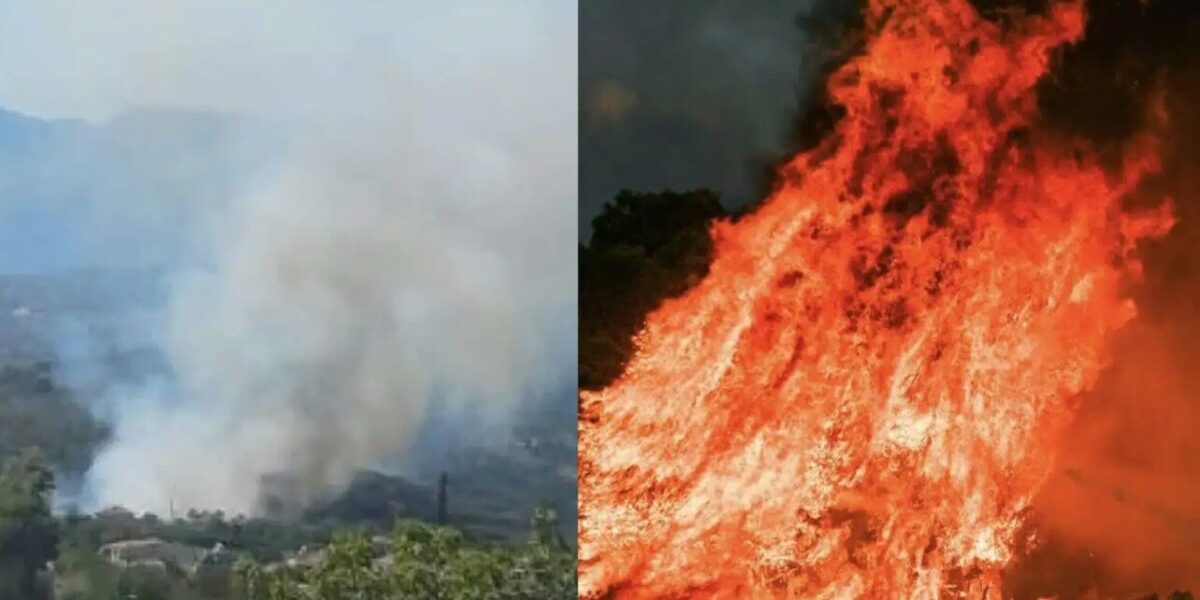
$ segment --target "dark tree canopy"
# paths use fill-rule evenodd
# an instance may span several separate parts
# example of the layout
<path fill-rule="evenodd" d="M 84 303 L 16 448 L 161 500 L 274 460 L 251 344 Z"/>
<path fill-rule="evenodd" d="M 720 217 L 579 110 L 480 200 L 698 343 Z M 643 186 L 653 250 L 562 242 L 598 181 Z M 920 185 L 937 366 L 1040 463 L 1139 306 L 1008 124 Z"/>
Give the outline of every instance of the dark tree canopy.
<path fill-rule="evenodd" d="M 61 477 L 68 478 L 80 476 L 87 470 L 98 447 L 107 439 L 109 432 L 107 426 L 99 421 L 73 396 L 72 392 L 56 381 L 54 370 L 48 362 L 29 365 L 0 367 L 0 459 L 17 456 L 31 448 L 37 447 L 46 461 Z"/>
<path fill-rule="evenodd" d="M 590 244 L 580 248 L 580 388 L 596 389 L 604 386 L 620 374 L 632 350 L 632 338 L 643 325 L 646 315 L 660 304 L 663 299 L 681 294 L 703 277 L 711 260 L 712 244 L 709 229 L 713 219 L 729 216 L 714 192 L 704 189 L 680 193 L 669 191 L 653 193 L 620 192 L 593 221 L 593 233 Z"/>

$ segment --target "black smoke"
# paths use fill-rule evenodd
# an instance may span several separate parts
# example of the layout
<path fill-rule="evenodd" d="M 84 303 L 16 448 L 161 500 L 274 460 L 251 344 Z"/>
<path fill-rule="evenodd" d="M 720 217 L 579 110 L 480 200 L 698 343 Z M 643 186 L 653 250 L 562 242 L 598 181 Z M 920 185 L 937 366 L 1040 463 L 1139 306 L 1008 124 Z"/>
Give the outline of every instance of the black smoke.
<path fill-rule="evenodd" d="M 853 26 L 858 20 L 860 0 L 757 0 L 723 3 L 676 0 L 648 3 L 635 0 L 589 0 L 580 4 L 580 237 L 587 240 L 590 220 L 623 188 L 649 192 L 668 188 L 681 191 L 704 187 L 719 191 L 727 207 L 734 208 L 760 200 L 769 190 L 775 164 L 795 151 L 801 138 L 812 138 L 829 119 L 821 102 L 824 75 L 853 47 Z"/>

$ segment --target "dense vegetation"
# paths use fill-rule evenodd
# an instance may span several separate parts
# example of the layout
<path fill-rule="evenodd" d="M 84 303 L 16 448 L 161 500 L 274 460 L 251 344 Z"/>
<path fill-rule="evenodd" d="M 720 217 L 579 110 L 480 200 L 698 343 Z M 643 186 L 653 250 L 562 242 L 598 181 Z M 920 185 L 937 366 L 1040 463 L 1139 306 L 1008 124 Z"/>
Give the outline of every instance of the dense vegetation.
<path fill-rule="evenodd" d="M 39 454 L 31 451 L 6 460 L 0 470 L 0 600 L 156 600 L 261 600 L 445 598 L 573 598 L 575 593 L 575 553 L 561 536 L 553 510 L 538 510 L 534 514 L 530 539 L 524 542 L 482 541 L 451 527 L 439 527 L 412 520 L 399 521 L 390 537 L 380 537 L 380 530 L 318 526 L 253 519 L 227 519 L 223 514 L 194 512 L 183 518 L 169 520 L 117 510 L 55 518 L 49 507 L 54 488 L 53 474 Z M 101 552 L 109 544 L 126 540 L 154 540 L 179 551 L 196 550 L 194 564 L 173 563 L 166 551 L 137 562 L 120 563 Z"/>
<path fill-rule="evenodd" d="M 379 600 L 397 598 L 448 599 L 567 599 L 576 597 L 575 554 L 558 534 L 552 513 L 540 511 L 534 517 L 531 539 L 523 545 L 470 543 L 457 530 L 409 521 L 399 523 L 384 554 L 364 531 L 340 532 L 328 547 L 324 562 L 315 566 L 266 568 L 248 560 L 237 565 L 235 578 L 239 591 L 249 600 Z"/>
<path fill-rule="evenodd" d="M 560 506 L 563 485 L 555 466 L 575 462 L 543 430 L 552 424 L 534 423 L 540 444 L 521 456 L 463 450 L 451 479 L 452 527 L 433 527 L 419 522 L 435 518 L 435 494 L 430 487 L 381 473 L 365 472 L 356 477 L 344 494 L 293 519 L 247 518 L 207 510 L 178 515 L 135 514 L 117 507 L 94 514 L 51 512 L 55 499 L 68 498 L 109 432 L 68 389 L 60 384 L 51 363 L 28 363 L 0 368 L 0 600 L 109 600 L 126 599 L 199 600 L 339 598 L 371 580 L 378 594 L 361 598 L 441 597 L 445 598 L 566 597 L 564 589 L 574 590 L 574 553 L 557 532 L 556 511 L 536 511 L 534 541 L 524 542 L 530 510 L 541 502 Z M 151 558 L 125 564 L 101 553 L 107 548 L 129 543 L 154 545 Z M 300 550 L 329 561 L 296 568 L 287 567 Z M 407 590 L 439 589 L 436 596 L 412 595 Z M 189 556 L 182 565 L 170 559 L 171 551 Z M 382 537 L 391 540 L 383 556 L 376 541 Z M 68 486 L 57 495 L 56 484 Z M 570 534 L 574 523 L 563 523 Z"/>
<path fill-rule="evenodd" d="M 220 600 L 261 597 L 246 585 L 270 580 L 280 593 L 297 592 L 316 580 L 328 591 L 333 581 L 368 563 L 353 551 L 358 540 L 392 539 L 388 556 L 427 561 L 413 573 L 439 572 L 434 582 L 445 598 L 473 598 L 471 589 L 552 590 L 559 584 L 574 588 L 574 553 L 561 537 L 535 537 L 543 542 L 525 542 L 530 514 L 535 511 L 540 523 L 553 522 L 573 538 L 574 503 L 573 484 L 562 468 L 574 466 L 574 449 L 556 434 L 571 429 L 573 410 L 567 425 L 537 414 L 514 439 L 537 442 L 509 448 L 455 446 L 444 467 L 450 469 L 450 527 L 435 528 L 419 523 L 436 517 L 436 494 L 433 487 L 378 472 L 361 472 L 342 494 L 291 519 L 247 518 L 214 511 L 193 511 L 178 515 L 135 514 L 117 507 L 94 514 L 52 513 L 52 504 L 70 499 L 108 432 L 48 362 L 24 362 L 0 369 L 0 600 L 114 600 L 119 599 Z M 128 543 L 153 545 L 152 553 L 183 552 L 185 565 L 153 556 L 125 565 L 101 554 L 106 548 Z M 281 569 L 301 551 L 333 561 L 318 570 Z M 410 547 L 423 535 L 446 542 L 436 553 Z M 244 563 L 244 586 L 236 587 L 233 566 Z M 395 583 L 398 566 L 382 573 Z M 380 560 L 378 544 L 372 543 L 372 561 Z M 400 519 L 404 534 L 389 535 Z M 561 597 L 524 595 L 517 590 L 506 597 Z M 563 514 L 567 521 L 556 524 L 555 514 Z M 554 510 L 534 511 L 543 504 Z M 361 577 L 381 575 L 367 570 Z"/>
<path fill-rule="evenodd" d="M 83 473 L 90 463 L 95 450 L 108 437 L 108 429 L 75 400 L 70 391 L 55 382 L 51 365 L 45 362 L 30 365 L 0 367 L 0 458 L 15 456 L 25 449 L 35 447 L 43 449 L 45 458 L 56 472 L 69 477 Z"/>
<path fill-rule="evenodd" d="M 56 557 L 57 549 L 57 526 L 51 514 L 49 501 L 54 489 L 53 475 L 37 453 L 29 453 L 0 463 L 0 600 L 32 600 L 46 596 L 48 592 L 47 582 L 43 576 L 45 566 Z"/>

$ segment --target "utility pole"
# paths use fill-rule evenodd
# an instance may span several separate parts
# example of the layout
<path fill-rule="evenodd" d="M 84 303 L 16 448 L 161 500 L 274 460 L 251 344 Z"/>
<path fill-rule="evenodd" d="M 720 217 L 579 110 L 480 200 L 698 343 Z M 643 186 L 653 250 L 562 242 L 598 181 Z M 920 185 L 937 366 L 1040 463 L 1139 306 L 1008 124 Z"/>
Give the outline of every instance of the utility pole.
<path fill-rule="evenodd" d="M 437 507 L 437 524 L 444 525 L 448 524 L 447 495 L 447 490 L 448 476 L 446 472 L 442 472 L 439 477 Z"/>

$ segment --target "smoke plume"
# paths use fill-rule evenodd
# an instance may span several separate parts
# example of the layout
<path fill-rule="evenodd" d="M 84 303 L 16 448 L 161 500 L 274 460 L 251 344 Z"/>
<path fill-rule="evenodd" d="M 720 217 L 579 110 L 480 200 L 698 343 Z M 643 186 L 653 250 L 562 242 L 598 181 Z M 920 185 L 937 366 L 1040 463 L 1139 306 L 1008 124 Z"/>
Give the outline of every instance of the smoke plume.
<path fill-rule="evenodd" d="M 1085 39 L 1062 52 L 1051 77 L 1043 83 L 1040 95 L 1043 127 L 1104 144 L 1115 161 L 1125 141 L 1163 115 L 1167 125 L 1156 132 L 1162 140 L 1162 169 L 1132 201 L 1151 203 L 1166 196 L 1174 199 L 1179 222 L 1165 239 L 1145 247 L 1145 281 L 1135 289 L 1140 316 L 1114 341 L 1115 359 L 1093 393 L 1082 398 L 1078 418 L 1060 446 L 1059 468 L 1036 501 L 1033 521 L 1040 538 L 1012 575 L 1018 597 L 1038 597 L 1053 593 L 1067 598 L 1091 592 L 1105 598 L 1200 588 L 1200 563 L 1193 548 L 1200 537 L 1200 502 L 1196 434 L 1200 421 L 1200 381 L 1195 372 L 1194 346 L 1200 325 L 1195 298 L 1200 291 L 1200 245 L 1196 244 L 1200 215 L 1200 174 L 1193 162 L 1200 148 L 1194 107 L 1200 96 L 1200 55 L 1189 41 L 1200 31 L 1200 5 L 1184 0 L 1090 0 Z M 1003 18 L 1003 9 L 1044 10 L 1046 2 L 981 1 L 977 4 Z"/>
<path fill-rule="evenodd" d="M 668 0 L 650 3 L 633 0 L 581 2 L 580 59 L 581 148 L 580 239 L 590 237 L 590 220 L 622 189 L 651 191 L 667 188 L 683 191 L 704 186 L 720 193 L 728 207 L 739 207 L 762 198 L 773 174 L 772 166 L 792 153 L 796 141 L 791 130 L 796 111 L 809 105 L 840 46 L 848 24 L 855 21 L 863 3 L 859 0 L 749 0 L 733 3 Z"/>
<path fill-rule="evenodd" d="M 505 6 L 419 3 L 330 5 L 318 2 L 158 2 L 128 0 L 103 5 L 63 1 L 18 3 L 6 13 L 0 105 L 30 113 L 100 119 L 145 105 L 237 114 L 273 132 L 272 158 L 242 166 L 237 185 L 218 188 L 191 181 L 211 193 L 171 212 L 172 236 L 187 240 L 186 249 L 171 255 L 166 300 L 154 332 L 171 374 L 145 385 L 113 387 L 100 409 L 114 420 L 114 441 L 98 458 L 88 478 L 96 503 L 145 510 L 198 507 L 248 512 L 256 509 L 263 477 L 285 475 L 301 504 L 337 490 L 356 472 L 403 453 L 429 414 L 445 404 L 499 421 L 572 367 L 574 342 L 558 324 L 575 318 L 575 271 L 571 225 L 575 218 L 575 10 L 569 3 L 535 0 Z M 112 214 L 88 222 L 97 230 L 136 226 L 119 216 L 142 213 L 113 199 Z M 172 195 L 141 195 L 151 207 Z"/>

